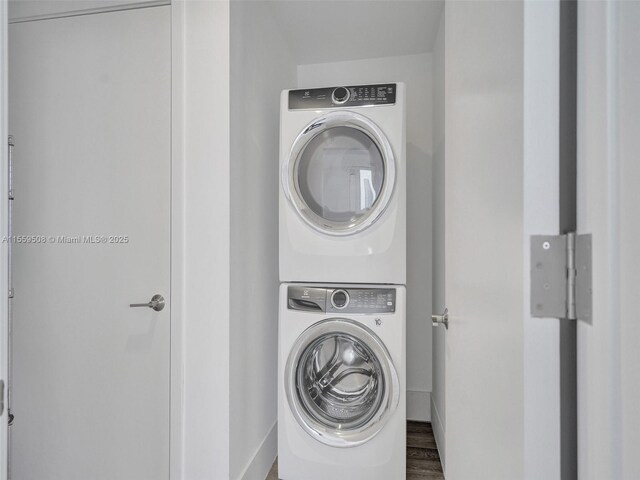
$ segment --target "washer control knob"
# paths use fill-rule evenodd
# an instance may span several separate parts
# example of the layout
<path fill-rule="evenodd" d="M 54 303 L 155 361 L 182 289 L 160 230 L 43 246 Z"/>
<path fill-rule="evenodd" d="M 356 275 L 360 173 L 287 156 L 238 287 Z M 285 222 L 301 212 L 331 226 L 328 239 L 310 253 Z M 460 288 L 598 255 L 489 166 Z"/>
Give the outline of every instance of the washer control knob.
<path fill-rule="evenodd" d="M 333 90 L 332 97 L 334 103 L 337 104 L 343 104 L 349 99 L 350 95 L 350 94 L 349 90 L 343 87 L 338 87 Z"/>
<path fill-rule="evenodd" d="M 331 295 L 331 303 L 334 308 L 341 309 L 345 308 L 349 302 L 349 295 L 345 290 L 341 289 L 336 289 Z"/>

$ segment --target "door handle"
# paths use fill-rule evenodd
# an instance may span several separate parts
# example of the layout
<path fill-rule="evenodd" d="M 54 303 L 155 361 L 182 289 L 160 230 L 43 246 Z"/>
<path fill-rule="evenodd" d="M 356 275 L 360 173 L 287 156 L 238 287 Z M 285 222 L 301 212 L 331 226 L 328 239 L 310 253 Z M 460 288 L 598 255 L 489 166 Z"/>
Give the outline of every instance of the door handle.
<path fill-rule="evenodd" d="M 446 330 L 447 328 L 448 330 L 448 310 L 446 307 L 442 315 L 432 315 L 432 324 L 435 328 L 436 327 L 440 325 L 444 325 Z"/>
<path fill-rule="evenodd" d="M 165 305 L 165 300 L 163 296 L 159 294 L 155 294 L 149 302 L 146 303 L 130 304 L 130 307 L 146 307 L 151 308 L 156 311 L 160 311 L 164 309 Z"/>

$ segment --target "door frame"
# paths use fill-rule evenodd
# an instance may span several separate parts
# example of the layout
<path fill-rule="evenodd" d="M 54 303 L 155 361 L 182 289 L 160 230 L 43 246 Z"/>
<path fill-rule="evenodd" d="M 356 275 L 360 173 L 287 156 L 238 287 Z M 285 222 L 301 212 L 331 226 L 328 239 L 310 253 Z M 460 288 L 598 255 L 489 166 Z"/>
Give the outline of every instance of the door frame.
<path fill-rule="evenodd" d="M 0 236 L 5 238 L 8 232 L 8 222 L 4 221 L 8 216 L 9 207 L 8 194 L 8 67 L 8 0 L 0 0 L 0 123 L 0 135 L 2 146 L 0 150 L 0 216 L 3 220 L 0 224 Z M 4 406 L 0 419 L 0 480 L 6 480 L 8 475 L 8 412 L 7 403 L 8 395 L 7 391 L 8 377 L 8 327 L 9 307 L 8 298 L 9 294 L 8 275 L 8 244 L 5 240 L 0 245 L 0 305 L 3 305 L 0 309 L 0 377 L 5 383 L 5 387 L 2 393 Z"/>
<path fill-rule="evenodd" d="M 170 200 L 171 204 L 170 249 L 171 262 L 170 267 L 170 430 L 170 461 L 169 476 L 170 480 L 179 480 L 183 479 L 184 417 L 184 372 L 183 363 L 184 293 L 184 237 L 185 233 L 184 202 L 184 171 L 185 167 L 184 144 L 184 89 L 185 1 L 171 1 L 171 175 Z"/>
<path fill-rule="evenodd" d="M 161 0 L 146 0 L 146 5 L 139 2 L 122 2 L 80 13 L 100 13 L 149 7 L 169 6 L 171 10 L 171 176 L 170 194 L 171 202 L 170 227 L 170 283 L 171 287 L 170 302 L 170 416 L 169 420 L 170 442 L 169 480 L 180 480 L 183 476 L 183 464 L 184 424 L 183 419 L 184 391 L 183 352 L 184 302 L 184 181 L 184 67 L 185 3 L 181 1 Z M 0 106 L 0 136 L 2 143 L 0 158 L 0 218 L 6 219 L 8 211 L 7 173 L 8 159 L 6 144 L 9 132 L 8 125 L 8 60 L 8 0 L 0 0 Z M 8 300 L 7 242 L 0 242 L 0 295 L 2 308 L 0 308 L 0 379 L 8 380 Z M 6 407 L 0 418 L 0 480 L 7 480 L 8 433 Z M 3 220 L 0 225 L 0 238 L 7 235 L 7 224 Z M 52 18 L 78 13 L 51 14 Z"/>

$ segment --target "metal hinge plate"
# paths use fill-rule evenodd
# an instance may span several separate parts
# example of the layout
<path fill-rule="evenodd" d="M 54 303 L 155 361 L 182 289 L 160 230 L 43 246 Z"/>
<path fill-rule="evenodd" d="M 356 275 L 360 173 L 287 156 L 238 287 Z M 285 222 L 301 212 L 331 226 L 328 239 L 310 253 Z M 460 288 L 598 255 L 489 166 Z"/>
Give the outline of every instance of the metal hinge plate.
<path fill-rule="evenodd" d="M 15 145 L 13 136 L 9 134 L 8 139 L 8 196 L 9 200 L 14 200 L 13 181 L 13 149 Z"/>
<path fill-rule="evenodd" d="M 531 313 L 533 317 L 546 317 L 576 320 L 574 319 L 590 320 L 592 312 L 591 244 L 591 234 L 578 235 L 574 233 L 563 235 L 550 236 L 546 235 L 536 235 L 531 237 Z"/>

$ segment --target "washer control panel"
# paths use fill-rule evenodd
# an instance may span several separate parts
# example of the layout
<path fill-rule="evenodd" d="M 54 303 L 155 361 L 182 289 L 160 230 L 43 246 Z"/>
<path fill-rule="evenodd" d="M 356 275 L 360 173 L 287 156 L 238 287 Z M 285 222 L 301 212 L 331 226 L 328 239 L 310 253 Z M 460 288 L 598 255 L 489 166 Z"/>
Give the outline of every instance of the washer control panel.
<path fill-rule="evenodd" d="M 380 84 L 331 87 L 310 89 L 294 90 L 289 90 L 289 110 L 304 109 L 311 109 L 345 107 L 352 107 L 378 105 L 395 104 L 396 100 L 396 83 L 391 84 Z"/>
<path fill-rule="evenodd" d="M 290 286 L 288 288 L 288 309 L 313 312 L 328 313 L 368 314 L 395 313 L 396 297 L 396 290 L 392 288 L 368 288 L 334 287 L 329 288 L 305 286 Z"/>

